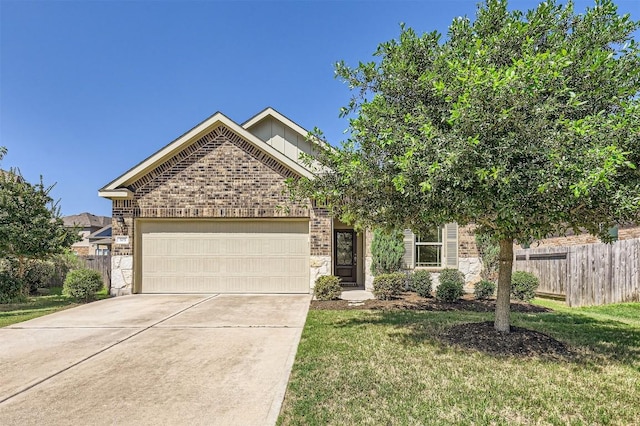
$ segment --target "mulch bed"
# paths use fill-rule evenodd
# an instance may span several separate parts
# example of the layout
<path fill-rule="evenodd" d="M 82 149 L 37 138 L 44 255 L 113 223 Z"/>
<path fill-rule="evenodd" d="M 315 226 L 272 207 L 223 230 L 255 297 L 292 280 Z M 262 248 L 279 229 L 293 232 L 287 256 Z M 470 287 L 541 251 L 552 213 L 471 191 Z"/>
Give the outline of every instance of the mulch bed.
<path fill-rule="evenodd" d="M 539 357 L 557 359 L 564 359 L 571 358 L 574 354 L 567 345 L 546 334 L 523 328 L 511 326 L 510 333 L 501 333 L 495 330 L 493 322 L 488 322 L 460 324 L 451 327 L 437 336 L 442 342 L 456 345 L 465 348 L 479 351 L 492 355 L 522 357 Z"/>
<path fill-rule="evenodd" d="M 563 343 L 543 333 L 518 327 L 511 326 L 510 333 L 501 333 L 495 330 L 493 322 L 488 322 L 459 324 L 442 331 L 437 337 L 441 342 L 498 356 L 531 357 L 539 357 L 557 359 L 566 359 L 573 356 L 572 351 Z M 389 301 L 375 300 L 367 300 L 361 303 L 353 304 L 345 300 L 325 301 L 312 300 L 310 310 L 373 310 L 392 311 L 405 310 L 492 312 L 495 311 L 495 300 L 475 300 L 472 295 L 466 295 L 455 303 L 440 302 L 432 298 L 423 298 L 412 292 L 402 293 L 398 298 Z M 552 312 L 550 309 L 521 302 L 511 301 L 511 312 L 532 313 Z"/>
<path fill-rule="evenodd" d="M 402 294 L 396 299 L 386 301 L 373 299 L 364 301 L 362 304 L 351 304 L 346 300 L 322 301 L 313 300 L 309 309 L 316 310 L 350 310 L 354 309 L 375 310 L 416 310 L 439 311 L 460 311 L 483 312 L 491 312 L 495 311 L 495 300 L 475 300 L 473 295 L 468 294 L 458 301 L 454 303 L 447 303 L 438 301 L 433 298 L 424 298 L 412 292 L 407 292 Z M 549 309 L 521 302 L 511 302 L 511 312 L 517 312 L 528 313 L 551 312 Z"/>

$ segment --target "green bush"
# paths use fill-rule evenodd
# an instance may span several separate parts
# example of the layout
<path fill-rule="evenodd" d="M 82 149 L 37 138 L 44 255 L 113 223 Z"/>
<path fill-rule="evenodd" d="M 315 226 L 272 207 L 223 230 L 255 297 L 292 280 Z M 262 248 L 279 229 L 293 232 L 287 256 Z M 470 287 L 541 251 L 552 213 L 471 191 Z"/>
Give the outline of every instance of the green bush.
<path fill-rule="evenodd" d="M 403 232 L 399 231 L 393 231 L 389 232 L 382 229 L 374 229 L 373 238 L 371 245 L 372 260 L 371 271 L 374 275 L 387 274 L 396 272 L 402 270 L 402 262 L 404 254 Z"/>
<path fill-rule="evenodd" d="M 317 300 L 334 300 L 339 299 L 342 291 L 340 284 L 340 280 L 338 277 L 331 275 L 327 276 L 321 276 L 316 279 L 315 284 L 314 290 L 314 294 Z"/>
<path fill-rule="evenodd" d="M 9 271 L 1 270 L 0 273 L 0 304 L 12 303 L 24 301 L 25 297 L 22 292 L 22 286 L 20 281 Z"/>
<path fill-rule="evenodd" d="M 423 297 L 432 297 L 432 282 L 431 273 L 425 270 L 416 270 L 410 275 L 409 284 L 410 290 L 415 291 L 419 295 Z"/>
<path fill-rule="evenodd" d="M 77 269 L 69 272 L 64 282 L 63 293 L 69 296 L 86 301 L 90 301 L 103 286 L 103 280 L 101 274 L 95 270 L 87 269 Z"/>
<path fill-rule="evenodd" d="M 373 283 L 373 292 L 377 299 L 382 300 L 389 300 L 398 295 L 403 291 L 406 281 L 406 274 L 399 272 L 387 274 L 382 274 L 375 277 Z"/>
<path fill-rule="evenodd" d="M 496 242 L 492 240 L 490 235 L 486 234 L 475 234 L 475 239 L 482 263 L 481 277 L 485 280 L 496 282 L 498 278 L 499 258 L 499 246 Z"/>
<path fill-rule="evenodd" d="M 35 294 L 38 288 L 50 287 L 52 285 L 51 281 L 55 272 L 55 266 L 53 262 L 40 260 L 32 260 L 27 263 L 23 280 L 24 286 L 28 286 L 30 294 Z"/>
<path fill-rule="evenodd" d="M 21 283 L 23 295 L 34 294 L 38 288 L 50 287 L 55 268 L 53 262 L 42 260 L 26 260 L 22 277 L 19 276 L 19 264 L 17 259 L 13 258 L 9 258 L 0 260 L 0 270 L 13 277 L 13 279 Z"/>
<path fill-rule="evenodd" d="M 68 272 L 74 269 L 79 269 L 83 267 L 83 264 L 76 254 L 70 250 L 66 250 L 65 252 L 53 256 L 51 260 L 54 266 L 54 272 L 51 281 L 51 287 L 62 287 L 65 279 Z"/>
<path fill-rule="evenodd" d="M 493 296 L 496 290 L 496 286 L 494 282 L 486 280 L 483 280 L 475 284 L 474 294 L 476 299 L 480 300 L 483 299 L 487 299 Z"/>
<path fill-rule="evenodd" d="M 511 295 L 515 299 L 528 302 L 535 297 L 535 292 L 539 284 L 538 278 L 532 273 L 521 271 L 516 271 L 512 273 L 511 288 Z"/>
<path fill-rule="evenodd" d="M 439 284 L 436 290 L 436 298 L 441 301 L 448 302 L 456 302 L 463 294 L 464 276 L 458 269 L 445 269 L 440 272 L 439 279 Z"/>

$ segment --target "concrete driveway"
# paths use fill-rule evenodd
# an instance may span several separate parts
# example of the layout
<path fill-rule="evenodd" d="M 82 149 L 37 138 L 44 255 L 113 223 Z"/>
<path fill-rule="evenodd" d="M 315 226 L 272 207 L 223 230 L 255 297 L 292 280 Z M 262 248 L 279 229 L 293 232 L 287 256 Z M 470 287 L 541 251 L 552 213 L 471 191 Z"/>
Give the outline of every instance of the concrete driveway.
<path fill-rule="evenodd" d="M 7 425 L 153 424 L 158 425 L 273 425 L 277 418 L 309 305 L 310 295 L 134 295 L 100 301 L 0 329 L 0 424 Z"/>

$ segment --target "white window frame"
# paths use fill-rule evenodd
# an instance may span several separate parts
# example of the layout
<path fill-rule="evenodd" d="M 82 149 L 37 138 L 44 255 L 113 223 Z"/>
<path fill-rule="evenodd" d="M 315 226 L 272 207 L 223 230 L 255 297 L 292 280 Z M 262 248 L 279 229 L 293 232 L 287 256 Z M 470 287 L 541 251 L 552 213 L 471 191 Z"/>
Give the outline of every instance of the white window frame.
<path fill-rule="evenodd" d="M 420 241 L 420 235 L 415 233 L 414 242 L 414 268 L 422 268 L 441 269 L 445 267 L 446 257 L 446 248 L 445 241 L 446 237 L 445 232 L 445 227 L 446 226 L 442 225 L 437 228 L 439 229 L 440 241 L 439 242 L 431 241 Z M 429 246 L 440 247 L 440 260 L 438 265 L 425 265 L 418 262 L 419 257 L 418 254 L 418 246 Z"/>

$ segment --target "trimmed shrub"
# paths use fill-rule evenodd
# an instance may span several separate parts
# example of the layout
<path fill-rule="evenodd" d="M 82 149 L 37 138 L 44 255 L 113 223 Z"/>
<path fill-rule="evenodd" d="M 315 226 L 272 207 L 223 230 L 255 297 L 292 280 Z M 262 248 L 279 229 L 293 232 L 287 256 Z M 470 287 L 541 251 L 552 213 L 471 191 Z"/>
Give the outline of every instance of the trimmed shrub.
<path fill-rule="evenodd" d="M 337 276 L 329 275 L 327 276 L 321 276 L 317 278 L 315 282 L 314 293 L 315 297 L 319 300 L 334 300 L 339 299 L 342 291 L 340 284 L 340 280 Z"/>
<path fill-rule="evenodd" d="M 539 284 L 539 280 L 534 274 L 523 271 L 516 271 L 512 273 L 511 288 L 511 295 L 515 299 L 528 302 L 535 297 L 535 292 Z"/>
<path fill-rule="evenodd" d="M 475 284 L 475 288 L 474 293 L 476 299 L 480 300 L 489 298 L 493 296 L 496 290 L 496 286 L 494 282 L 486 280 L 483 280 Z"/>
<path fill-rule="evenodd" d="M 440 272 L 439 279 L 439 285 L 436 290 L 436 298 L 441 301 L 448 302 L 456 302 L 463 294 L 464 276 L 458 269 L 445 269 Z"/>
<path fill-rule="evenodd" d="M 404 289 L 406 281 L 406 274 L 397 271 L 396 273 L 382 274 L 375 277 L 373 283 L 373 292 L 377 299 L 382 300 L 390 300 L 395 296 L 399 295 Z"/>
<path fill-rule="evenodd" d="M 97 271 L 89 269 L 77 269 L 69 272 L 65 280 L 63 288 L 63 294 L 86 301 L 92 300 L 95 295 L 103 286 L 103 280 L 101 274 Z"/>
<path fill-rule="evenodd" d="M 423 297 L 432 297 L 432 282 L 431 273 L 425 270 L 415 270 L 410 276 L 409 282 L 409 286 L 410 290 L 415 291 L 419 295 Z"/>
<path fill-rule="evenodd" d="M 22 286 L 20 281 L 9 271 L 2 270 L 0 273 L 0 304 L 12 303 L 24 301 L 25 297 L 22 292 Z"/>
<path fill-rule="evenodd" d="M 371 246 L 372 259 L 371 270 L 374 276 L 376 275 L 393 273 L 401 270 L 404 251 L 403 233 L 400 231 L 393 231 L 389 232 L 382 229 L 375 229 L 373 235 Z"/>

